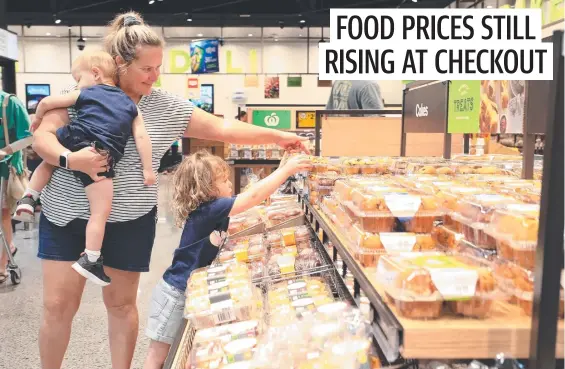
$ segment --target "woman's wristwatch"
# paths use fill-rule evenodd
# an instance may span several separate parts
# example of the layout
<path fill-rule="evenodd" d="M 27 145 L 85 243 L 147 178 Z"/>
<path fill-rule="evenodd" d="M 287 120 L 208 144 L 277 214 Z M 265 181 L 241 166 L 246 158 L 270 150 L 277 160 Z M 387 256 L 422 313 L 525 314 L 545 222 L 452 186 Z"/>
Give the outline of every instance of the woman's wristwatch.
<path fill-rule="evenodd" d="M 71 155 L 71 151 L 66 151 L 62 153 L 59 158 L 59 166 L 62 168 L 69 169 L 69 162 L 68 157 L 70 153 Z"/>

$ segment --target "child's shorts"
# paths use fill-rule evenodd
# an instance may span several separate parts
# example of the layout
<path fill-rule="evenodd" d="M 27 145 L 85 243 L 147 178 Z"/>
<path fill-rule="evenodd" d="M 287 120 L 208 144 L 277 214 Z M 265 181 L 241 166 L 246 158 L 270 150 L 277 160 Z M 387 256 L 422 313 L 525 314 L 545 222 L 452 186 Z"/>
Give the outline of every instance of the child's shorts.
<path fill-rule="evenodd" d="M 155 288 L 151 300 L 147 325 L 145 332 L 148 337 L 155 341 L 163 342 L 168 344 L 172 344 L 182 322 L 185 303 L 185 297 L 184 292 L 177 289 L 161 279 Z"/>
<path fill-rule="evenodd" d="M 101 155 L 106 156 L 108 160 L 107 167 L 107 171 L 98 174 L 99 176 L 109 178 L 115 178 L 115 173 L 114 169 L 116 161 L 120 158 L 115 158 L 110 150 L 106 150 L 102 144 L 98 141 L 90 139 L 80 132 L 81 131 L 73 130 L 68 124 L 58 129 L 56 133 L 59 142 L 70 151 L 75 152 L 90 146 L 96 149 Z M 74 174 L 83 184 L 86 187 L 95 182 L 88 174 L 78 171 L 73 171 Z"/>

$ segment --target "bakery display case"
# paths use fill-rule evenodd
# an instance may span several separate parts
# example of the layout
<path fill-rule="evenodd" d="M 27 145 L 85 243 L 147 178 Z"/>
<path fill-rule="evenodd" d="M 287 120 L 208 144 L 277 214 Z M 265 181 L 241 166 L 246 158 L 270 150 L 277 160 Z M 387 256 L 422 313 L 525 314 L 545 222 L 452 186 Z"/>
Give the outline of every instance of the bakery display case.
<path fill-rule="evenodd" d="M 229 321 L 218 315 L 213 285 L 201 282 L 216 278 L 200 271 L 194 284 L 197 294 L 187 320 L 178 335 L 166 368 L 224 367 L 265 369 L 284 368 L 424 368 L 424 363 L 465 361 L 467 366 L 445 365 L 444 368 L 484 368 L 477 362 L 504 358 L 521 364 L 521 368 L 552 368 L 564 358 L 563 213 L 563 89 L 552 89 L 548 107 L 553 112 L 544 130 L 547 135 L 542 179 L 528 175 L 527 161 L 515 155 L 456 155 L 451 159 L 451 135 L 446 133 L 442 157 L 407 157 L 370 151 L 382 143 L 371 136 L 357 146 L 368 149 L 366 153 L 329 157 L 321 156 L 321 111 L 316 112 L 316 158 L 303 186 L 293 187 L 298 201 L 273 201 L 261 209 L 267 220 L 259 248 L 257 239 L 229 242 L 231 250 L 222 251 L 226 278 L 221 287 L 230 295 Z M 264 262 L 264 275 L 258 278 L 248 266 L 252 245 Z M 221 321 L 224 332 L 234 323 L 233 334 L 210 331 L 199 339 L 195 324 L 205 331 L 211 323 Z M 401 154 L 406 154 L 407 133 L 419 133 L 415 126 L 406 129 L 403 121 Z M 295 216 L 304 222 L 291 227 L 277 221 Z M 339 136 L 324 132 L 324 147 Z M 232 344 L 240 339 L 239 332 L 248 332 L 249 340 Z M 252 313 L 245 315 L 235 311 L 243 305 Z M 201 351 L 193 351 L 201 342 L 210 342 Z M 329 112 L 333 114 L 356 114 L 351 111 Z M 204 315 L 202 322 L 194 321 L 198 313 Z M 434 128 L 445 130 L 446 125 L 434 124 Z M 561 47 L 562 33 L 554 44 Z M 229 357 L 242 358 L 234 364 Z"/>

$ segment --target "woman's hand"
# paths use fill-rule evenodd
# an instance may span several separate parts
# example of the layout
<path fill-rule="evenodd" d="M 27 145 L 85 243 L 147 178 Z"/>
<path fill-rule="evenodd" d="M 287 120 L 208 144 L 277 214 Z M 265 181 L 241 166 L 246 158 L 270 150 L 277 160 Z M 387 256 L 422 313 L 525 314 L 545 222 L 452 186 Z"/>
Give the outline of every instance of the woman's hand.
<path fill-rule="evenodd" d="M 309 141 L 309 138 L 305 137 L 301 137 L 291 133 L 287 132 L 280 131 L 280 138 L 276 142 L 276 144 L 282 147 L 286 150 L 292 152 L 303 152 L 310 155 L 310 152 L 306 145 Z"/>
<path fill-rule="evenodd" d="M 68 155 L 68 161 L 69 169 L 76 171 L 80 171 L 89 175 L 95 182 L 105 178 L 98 176 L 98 174 L 107 171 L 107 157 L 99 154 L 93 147 L 87 147 Z"/>

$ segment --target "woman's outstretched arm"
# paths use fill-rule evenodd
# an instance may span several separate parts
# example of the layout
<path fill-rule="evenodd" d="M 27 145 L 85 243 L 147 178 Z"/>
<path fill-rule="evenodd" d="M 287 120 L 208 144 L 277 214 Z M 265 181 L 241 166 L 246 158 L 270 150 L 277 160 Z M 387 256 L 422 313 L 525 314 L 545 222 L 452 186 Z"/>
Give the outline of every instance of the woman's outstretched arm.
<path fill-rule="evenodd" d="M 250 144 L 250 145 L 274 143 L 284 148 L 293 148 L 308 152 L 308 150 L 305 145 L 309 138 L 300 137 L 292 133 L 274 129 L 259 127 L 233 119 L 223 119 L 208 113 L 201 109 L 195 107 L 188 126 L 184 134 L 185 137 L 197 138 L 239 144 Z"/>

